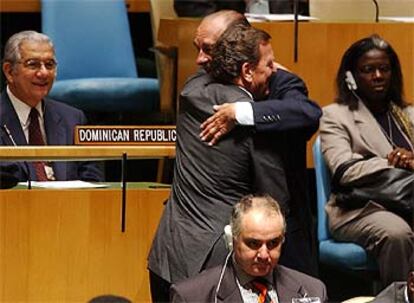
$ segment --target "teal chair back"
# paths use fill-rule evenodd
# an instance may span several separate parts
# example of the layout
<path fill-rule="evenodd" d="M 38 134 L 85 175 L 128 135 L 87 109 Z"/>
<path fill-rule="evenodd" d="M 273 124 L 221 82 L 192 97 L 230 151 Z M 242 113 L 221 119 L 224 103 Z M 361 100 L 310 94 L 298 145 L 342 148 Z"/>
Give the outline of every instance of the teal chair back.
<path fill-rule="evenodd" d="M 375 278 L 378 274 L 378 267 L 375 260 L 370 256 L 366 252 L 361 246 L 355 243 L 347 242 L 339 242 L 333 239 L 329 231 L 328 220 L 325 210 L 325 206 L 329 199 L 331 192 L 331 178 L 329 170 L 322 155 L 319 136 L 313 146 L 313 155 L 316 180 L 317 204 L 318 237 L 319 247 L 319 259 L 320 263 L 338 268 L 344 270 L 362 272 L 370 272 Z"/>
<path fill-rule="evenodd" d="M 134 55 L 126 7 L 125 0 L 42 0 L 42 29 L 53 40 L 59 64 L 58 80 L 100 77 L 137 77 Z"/>
<path fill-rule="evenodd" d="M 42 31 L 51 38 L 55 46 L 58 65 L 57 79 L 49 96 L 87 111 L 108 112 L 149 112 L 157 110 L 159 103 L 159 93 L 158 80 L 149 78 L 139 78 L 137 72 L 125 0 L 42 0 Z"/>

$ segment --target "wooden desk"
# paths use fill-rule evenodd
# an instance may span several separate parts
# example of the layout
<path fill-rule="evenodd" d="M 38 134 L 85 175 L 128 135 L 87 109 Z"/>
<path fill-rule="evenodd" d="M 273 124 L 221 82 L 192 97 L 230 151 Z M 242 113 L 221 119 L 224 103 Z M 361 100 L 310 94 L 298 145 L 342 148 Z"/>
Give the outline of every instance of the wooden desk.
<path fill-rule="evenodd" d="M 40 0 L 0 0 L 0 12 L 40 12 Z M 149 0 L 126 0 L 126 4 L 129 12 L 150 12 L 150 5 Z"/>
<path fill-rule="evenodd" d="M 120 219 L 121 189 L 69 190 L 0 190 L 0 302 L 86 302 L 96 296 L 107 294 L 123 296 L 134 302 L 150 302 L 149 284 L 146 260 L 150 245 L 163 208 L 163 203 L 169 194 L 169 189 L 127 189 L 127 200 L 126 232 L 120 233 Z"/>
<path fill-rule="evenodd" d="M 276 59 L 280 63 L 303 78 L 308 86 L 310 97 L 322 106 L 330 104 L 334 97 L 334 81 L 341 57 L 347 48 L 358 39 L 377 33 L 390 42 L 400 58 L 404 76 L 405 93 L 408 101 L 414 101 L 414 23 L 318 23 L 314 22 L 300 23 L 299 28 L 299 38 L 298 63 L 293 62 L 293 47 L 294 27 L 292 22 L 264 22 L 252 24 L 270 33 L 273 38 L 272 43 Z M 160 23 L 159 40 L 166 45 L 178 47 L 178 81 L 177 88 L 180 92 L 188 76 L 195 72 L 197 68 L 195 63 L 196 51 L 192 42 L 193 37 L 200 20 L 188 18 L 181 18 L 177 19 L 162 19 Z M 312 167 L 311 150 L 308 146 L 308 165 Z"/>
<path fill-rule="evenodd" d="M 175 145 L 167 146 L 158 146 L 154 145 L 140 146 L 84 146 L 52 146 L 0 146 L 0 161 L 39 160 L 47 160 L 51 161 L 66 160 L 100 160 L 121 159 L 124 152 L 127 153 L 128 159 L 148 159 L 171 158 L 175 158 Z"/>

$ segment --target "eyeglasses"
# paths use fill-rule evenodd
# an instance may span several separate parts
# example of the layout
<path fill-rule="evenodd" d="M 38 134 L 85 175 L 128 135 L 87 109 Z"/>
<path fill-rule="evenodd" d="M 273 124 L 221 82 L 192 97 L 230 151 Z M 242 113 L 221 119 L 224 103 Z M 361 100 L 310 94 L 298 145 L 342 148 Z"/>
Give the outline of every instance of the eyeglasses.
<path fill-rule="evenodd" d="M 28 69 L 36 71 L 41 70 L 42 66 L 43 66 L 49 71 L 55 70 L 57 66 L 57 62 L 53 59 L 46 60 L 44 61 L 36 59 L 29 59 L 25 61 L 18 61 L 19 64 L 23 64 L 24 67 Z"/>

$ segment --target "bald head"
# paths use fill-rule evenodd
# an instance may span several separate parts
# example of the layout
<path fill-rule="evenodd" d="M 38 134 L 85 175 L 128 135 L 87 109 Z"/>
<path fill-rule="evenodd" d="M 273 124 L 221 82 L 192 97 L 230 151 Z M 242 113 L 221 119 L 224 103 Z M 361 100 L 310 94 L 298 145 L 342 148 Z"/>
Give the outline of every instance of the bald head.
<path fill-rule="evenodd" d="M 230 10 L 221 10 L 205 17 L 201 22 L 196 32 L 194 40 L 194 44 L 198 51 L 198 54 L 196 60 L 196 64 L 202 66 L 208 70 L 211 59 L 211 50 L 214 44 L 225 30 L 231 25 L 240 23 L 249 24 L 247 20 L 244 15 L 236 11 Z"/>

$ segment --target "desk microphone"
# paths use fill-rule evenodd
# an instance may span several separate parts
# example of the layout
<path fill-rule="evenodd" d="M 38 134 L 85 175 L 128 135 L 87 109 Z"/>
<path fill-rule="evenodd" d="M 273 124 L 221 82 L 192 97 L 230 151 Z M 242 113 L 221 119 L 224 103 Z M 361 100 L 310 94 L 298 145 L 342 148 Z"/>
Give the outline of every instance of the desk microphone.
<path fill-rule="evenodd" d="M 11 133 L 6 124 L 5 123 L 2 127 L 3 130 L 7 135 L 13 146 L 18 146 L 13 137 Z M 26 175 L 28 183 L 28 189 L 31 189 L 31 179 L 29 166 L 27 162 L 28 161 L 22 161 L 24 166 L 26 170 Z"/>
<path fill-rule="evenodd" d="M 375 22 L 378 23 L 379 21 L 379 6 L 377 0 L 372 0 L 375 6 L 376 11 L 375 12 Z"/>

